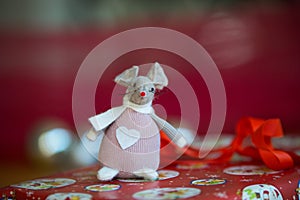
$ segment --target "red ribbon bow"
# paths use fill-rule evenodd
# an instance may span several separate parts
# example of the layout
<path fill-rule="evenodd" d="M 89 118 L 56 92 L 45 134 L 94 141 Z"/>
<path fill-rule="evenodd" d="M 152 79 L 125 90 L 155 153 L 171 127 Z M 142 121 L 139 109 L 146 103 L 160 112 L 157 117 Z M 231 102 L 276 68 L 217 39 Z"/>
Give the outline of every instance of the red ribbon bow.
<path fill-rule="evenodd" d="M 270 119 L 266 120 L 255 118 L 250 117 L 246 117 L 241 119 L 237 124 L 236 129 L 236 136 L 229 146 L 219 149 L 214 150 L 210 153 L 217 153 L 221 155 L 217 158 L 213 159 L 206 159 L 206 161 L 211 162 L 222 162 L 230 160 L 234 153 L 238 153 L 242 155 L 251 157 L 257 160 L 262 160 L 268 168 L 275 170 L 281 170 L 291 168 L 294 166 L 294 161 L 300 161 L 299 156 L 291 152 L 287 152 L 280 150 L 274 148 L 271 140 L 274 137 L 283 137 L 283 132 L 280 120 L 278 119 Z M 199 158 L 199 149 L 191 147 L 186 148 L 181 150 L 187 155 L 195 158 Z M 252 145 L 248 146 L 244 146 L 243 142 L 247 137 L 251 137 Z M 169 142 L 167 138 L 163 134 L 162 137 L 164 143 Z"/>

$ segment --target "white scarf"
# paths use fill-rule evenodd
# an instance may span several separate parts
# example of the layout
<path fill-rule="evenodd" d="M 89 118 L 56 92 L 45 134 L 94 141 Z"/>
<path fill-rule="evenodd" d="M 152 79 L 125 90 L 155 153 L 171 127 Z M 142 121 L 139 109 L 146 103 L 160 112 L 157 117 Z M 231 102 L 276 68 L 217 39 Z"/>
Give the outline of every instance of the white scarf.
<path fill-rule="evenodd" d="M 110 109 L 103 113 L 97 115 L 90 118 L 89 119 L 90 122 L 96 131 L 98 131 L 102 130 L 108 126 L 112 123 L 118 118 L 119 118 L 122 113 L 128 108 L 130 108 L 140 113 L 147 114 L 155 115 L 157 117 L 154 113 L 154 109 L 152 107 L 152 102 L 150 102 L 144 105 L 141 105 L 135 104 L 129 101 L 128 98 L 124 98 L 123 101 L 123 105 L 121 106 L 115 107 Z"/>

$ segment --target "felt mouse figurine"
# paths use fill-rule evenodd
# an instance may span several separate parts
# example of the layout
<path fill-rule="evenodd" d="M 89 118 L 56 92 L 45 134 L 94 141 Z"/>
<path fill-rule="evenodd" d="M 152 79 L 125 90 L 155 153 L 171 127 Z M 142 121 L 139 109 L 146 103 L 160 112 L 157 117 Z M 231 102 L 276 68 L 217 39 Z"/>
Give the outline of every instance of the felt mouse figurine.
<path fill-rule="evenodd" d="M 179 131 L 167 122 L 156 115 L 152 107 L 152 103 L 156 90 L 159 90 L 168 85 L 168 80 L 160 64 L 155 62 L 146 76 L 138 76 L 138 65 L 126 70 L 115 78 L 115 82 L 128 88 L 124 97 L 122 106 L 112 108 L 105 112 L 88 119 L 93 127 L 86 135 L 88 139 L 94 141 L 101 132 L 105 132 L 104 133 L 98 156 L 99 161 L 104 165 L 98 172 L 97 178 L 102 181 L 107 181 L 111 180 L 115 177 L 126 178 L 130 178 L 139 177 L 150 180 L 158 180 L 158 175 L 157 170 L 159 166 L 160 158 L 160 130 L 163 130 L 170 139 L 180 147 L 186 146 L 187 142 Z"/>

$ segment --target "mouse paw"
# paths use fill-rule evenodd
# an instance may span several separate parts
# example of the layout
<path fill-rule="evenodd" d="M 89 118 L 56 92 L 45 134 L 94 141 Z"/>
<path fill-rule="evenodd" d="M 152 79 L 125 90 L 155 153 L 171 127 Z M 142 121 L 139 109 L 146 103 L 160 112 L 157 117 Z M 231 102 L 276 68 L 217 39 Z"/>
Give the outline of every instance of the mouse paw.
<path fill-rule="evenodd" d="M 139 177 L 143 177 L 145 179 L 149 180 L 154 181 L 158 180 L 159 176 L 157 172 L 156 171 L 152 169 L 147 169 L 148 168 L 144 169 L 141 169 L 134 172 L 132 173 L 135 175 Z"/>
<path fill-rule="evenodd" d="M 101 181 L 109 181 L 113 179 L 119 172 L 120 171 L 107 167 L 103 167 L 98 171 L 97 176 L 97 178 Z"/>

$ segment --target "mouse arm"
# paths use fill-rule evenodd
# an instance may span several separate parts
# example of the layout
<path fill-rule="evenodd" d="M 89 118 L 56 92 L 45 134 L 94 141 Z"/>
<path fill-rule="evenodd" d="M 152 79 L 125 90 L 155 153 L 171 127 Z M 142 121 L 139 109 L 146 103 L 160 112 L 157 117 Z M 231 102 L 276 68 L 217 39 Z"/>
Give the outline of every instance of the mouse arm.
<path fill-rule="evenodd" d="M 166 121 L 162 119 L 153 113 L 151 113 L 151 116 L 152 118 L 157 124 L 161 130 L 163 130 L 165 134 L 181 148 L 187 145 L 187 141 L 186 140 L 180 132 L 170 124 Z"/>
<path fill-rule="evenodd" d="M 92 141 L 95 141 L 101 132 L 102 131 L 98 131 L 98 132 L 94 130 L 96 129 L 92 128 L 91 128 L 86 135 L 87 138 Z"/>

